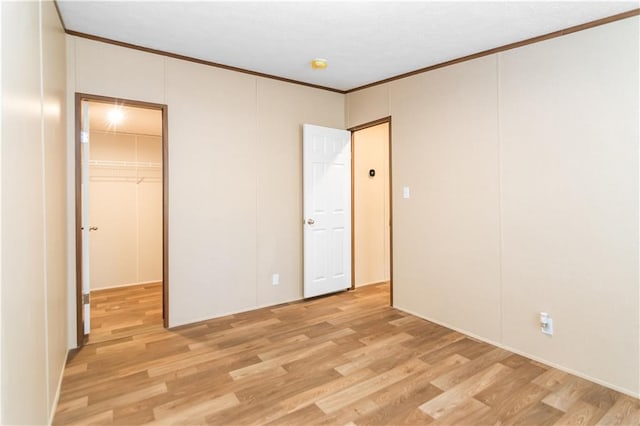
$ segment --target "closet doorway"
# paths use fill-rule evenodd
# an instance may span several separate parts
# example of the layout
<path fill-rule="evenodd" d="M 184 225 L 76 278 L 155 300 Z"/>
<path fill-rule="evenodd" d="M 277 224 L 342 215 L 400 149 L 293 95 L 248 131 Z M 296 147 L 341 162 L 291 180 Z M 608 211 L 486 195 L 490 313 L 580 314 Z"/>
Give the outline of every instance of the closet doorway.
<path fill-rule="evenodd" d="M 76 236 L 78 345 L 101 342 L 153 331 L 167 326 L 168 320 L 166 239 L 167 235 L 166 134 L 167 106 L 98 96 L 76 94 Z"/>
<path fill-rule="evenodd" d="M 350 129 L 352 133 L 352 279 L 352 288 L 368 285 L 389 283 L 392 305 L 393 301 L 392 269 L 391 184 L 391 118 L 389 117 Z"/>

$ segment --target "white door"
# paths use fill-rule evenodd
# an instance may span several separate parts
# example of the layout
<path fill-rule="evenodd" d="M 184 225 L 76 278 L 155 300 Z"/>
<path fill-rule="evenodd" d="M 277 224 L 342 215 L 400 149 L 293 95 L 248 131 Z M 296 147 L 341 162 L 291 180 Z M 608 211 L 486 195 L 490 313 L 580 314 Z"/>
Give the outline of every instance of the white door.
<path fill-rule="evenodd" d="M 304 275 L 303 294 L 306 298 L 343 290 L 351 287 L 351 135 L 348 131 L 305 124 L 303 128 L 303 169 Z"/>
<path fill-rule="evenodd" d="M 81 213 L 82 233 L 82 266 L 81 264 L 82 278 L 83 314 L 84 335 L 88 335 L 90 331 L 90 260 L 89 255 L 90 251 L 89 236 L 89 232 L 92 230 L 90 222 L 89 211 L 89 157 L 89 103 L 83 100 L 81 104 L 81 124 L 82 128 L 81 135 Z"/>

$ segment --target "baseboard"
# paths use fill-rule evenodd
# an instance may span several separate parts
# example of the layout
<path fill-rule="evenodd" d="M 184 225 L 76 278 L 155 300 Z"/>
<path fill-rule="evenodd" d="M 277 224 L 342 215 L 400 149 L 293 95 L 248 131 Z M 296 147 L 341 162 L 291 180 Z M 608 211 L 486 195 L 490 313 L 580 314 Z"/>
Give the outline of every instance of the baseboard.
<path fill-rule="evenodd" d="M 387 280 L 383 280 L 385 281 L 378 281 L 366 283 L 358 284 L 355 285 L 355 288 L 358 288 L 373 285 L 387 284 L 391 281 Z"/>
<path fill-rule="evenodd" d="M 237 310 L 232 310 L 223 312 L 212 317 L 202 318 L 198 319 L 190 320 L 176 324 L 170 324 L 168 328 L 170 330 L 181 327 L 186 326 L 190 326 L 221 318 L 227 316 L 248 312 L 256 310 L 268 308 L 272 308 L 283 305 L 304 301 L 303 297 L 275 303 L 270 303 L 259 305 L 246 309 L 242 308 Z"/>
<path fill-rule="evenodd" d="M 158 280 L 155 280 L 142 282 L 134 283 L 121 284 L 113 286 L 103 287 L 98 288 L 94 289 L 91 289 L 92 293 L 94 291 L 99 291 L 112 289 L 128 287 L 144 285 L 152 284 L 157 283 L 161 283 L 162 279 Z"/>
<path fill-rule="evenodd" d="M 67 350 L 67 354 L 64 358 L 64 360 L 59 376 L 58 383 L 53 401 L 50 408 L 51 409 L 48 424 L 50 426 L 52 425 L 56 413 L 61 391 L 62 383 L 63 383 L 64 373 L 69 356 L 70 350 Z"/>
<path fill-rule="evenodd" d="M 303 302 L 308 299 L 301 297 L 278 302 L 276 303 L 268 303 L 254 306 L 247 309 L 232 310 L 217 314 L 213 317 L 201 318 L 178 323 L 179 324 L 170 324 L 168 329 L 172 329 L 197 324 L 231 315 L 238 314 L 255 310 L 269 308 L 273 308 L 277 306 L 294 303 Z M 357 286 L 356 289 L 367 285 L 373 285 L 390 283 L 388 281 L 383 281 Z M 321 295 L 316 297 L 328 296 L 326 295 Z"/>
<path fill-rule="evenodd" d="M 640 398 L 640 394 L 630 390 L 591 376 L 545 359 L 527 353 L 523 351 L 491 340 L 468 331 L 459 328 L 408 310 L 394 306 L 394 308 L 414 316 L 434 323 L 465 335 L 477 340 L 484 342 L 519 355 L 548 366 L 590 381 L 634 398 Z"/>

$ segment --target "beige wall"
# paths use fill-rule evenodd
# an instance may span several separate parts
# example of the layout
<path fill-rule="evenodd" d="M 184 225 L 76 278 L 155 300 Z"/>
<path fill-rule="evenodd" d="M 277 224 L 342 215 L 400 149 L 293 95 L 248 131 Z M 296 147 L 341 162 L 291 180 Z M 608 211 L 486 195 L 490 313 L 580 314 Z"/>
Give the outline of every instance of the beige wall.
<path fill-rule="evenodd" d="M 640 393 L 638 259 L 638 19 L 637 17 L 348 94 L 346 124 L 343 95 L 240 74 L 68 36 L 69 90 L 169 104 L 170 321 L 172 326 L 301 297 L 300 125 L 305 122 L 333 127 L 353 126 L 389 115 L 393 116 L 394 292 L 396 306 L 630 393 Z M 551 339 L 539 333 L 536 322 L 539 311 L 548 310 L 556 321 L 556 333 Z M 273 272 L 281 274 L 281 286 L 270 285 Z M 400 197 L 403 185 L 412 188 L 409 200 Z"/>
<path fill-rule="evenodd" d="M 256 156 L 257 170 L 257 194 L 256 203 L 258 212 L 257 221 L 257 306 L 266 306 L 302 298 L 302 128 L 303 123 L 344 129 L 344 95 L 299 86 L 268 79 L 258 78 L 257 83 L 257 126 L 258 136 Z M 275 272 L 280 274 L 280 286 L 272 286 L 272 276 Z"/>
<path fill-rule="evenodd" d="M 617 385 L 626 390 L 640 393 L 639 304 L 638 196 L 639 102 L 639 17 L 614 24 L 500 55 L 499 59 L 502 179 L 503 298 L 512 302 L 503 306 L 503 339 L 505 343 Z M 557 332 L 553 339 L 547 339 L 532 326 L 531 312 L 547 311 L 554 316 Z"/>
<path fill-rule="evenodd" d="M 496 284 L 500 281 L 499 242 L 498 158 L 496 101 L 495 56 L 481 59 L 395 82 L 390 88 L 390 105 L 393 123 L 394 194 L 398 195 L 404 186 L 410 187 L 410 199 L 394 198 L 394 285 L 394 303 L 400 308 L 436 319 L 444 323 L 496 341 L 500 338 L 499 288 Z"/>
<path fill-rule="evenodd" d="M 90 160 L 105 162 L 89 165 L 90 195 L 90 224 L 99 228 L 90 234 L 90 260 L 91 290 L 162 281 L 162 137 L 97 131 L 92 131 L 90 139 Z M 151 163 L 157 167 L 147 167 Z"/>
<path fill-rule="evenodd" d="M 359 286 L 389 281 L 390 263 L 389 187 L 389 123 L 377 125 L 353 133 L 353 183 L 354 245 L 355 285 Z M 377 172 L 373 178 L 369 176 L 369 169 L 373 169 Z"/>
<path fill-rule="evenodd" d="M 65 39 L 53 2 L 2 2 L 2 117 L 1 154 L 2 236 L 1 313 L 2 317 L 1 382 L 1 424 L 46 424 L 51 420 L 66 357 L 67 326 L 66 322 L 67 272 L 66 265 L 67 239 L 65 132 Z"/>
<path fill-rule="evenodd" d="M 301 190 L 301 125 L 305 123 L 344 128 L 344 95 L 275 81 L 68 36 L 69 93 L 80 92 L 168 104 L 169 152 L 169 319 L 172 326 L 301 298 L 302 263 Z M 280 286 L 271 285 L 271 275 L 280 273 Z M 69 157 L 72 158 L 73 134 L 69 134 Z M 70 290 L 76 286 L 71 279 Z"/>
<path fill-rule="evenodd" d="M 628 19 L 356 92 L 347 96 L 348 126 L 353 126 L 389 115 L 393 117 L 394 303 L 398 307 L 632 394 L 640 394 L 640 297 L 638 267 L 638 73 L 638 17 Z M 555 336 L 541 335 L 536 318 L 540 311 L 548 311 L 555 320 Z M 405 200 L 401 195 L 403 186 L 411 187 L 411 197 Z"/>

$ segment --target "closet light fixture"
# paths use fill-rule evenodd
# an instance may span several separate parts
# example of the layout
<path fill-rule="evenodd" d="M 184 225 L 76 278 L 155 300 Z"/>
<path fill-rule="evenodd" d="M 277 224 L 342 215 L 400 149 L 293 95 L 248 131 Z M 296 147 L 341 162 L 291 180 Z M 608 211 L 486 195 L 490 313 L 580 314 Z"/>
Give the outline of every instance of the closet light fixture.
<path fill-rule="evenodd" d="M 124 112 L 121 107 L 116 106 L 109 111 L 107 115 L 108 122 L 112 125 L 114 125 L 114 126 L 119 124 L 123 121 L 125 116 Z"/>

